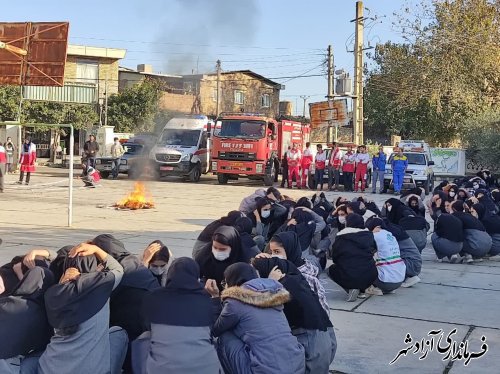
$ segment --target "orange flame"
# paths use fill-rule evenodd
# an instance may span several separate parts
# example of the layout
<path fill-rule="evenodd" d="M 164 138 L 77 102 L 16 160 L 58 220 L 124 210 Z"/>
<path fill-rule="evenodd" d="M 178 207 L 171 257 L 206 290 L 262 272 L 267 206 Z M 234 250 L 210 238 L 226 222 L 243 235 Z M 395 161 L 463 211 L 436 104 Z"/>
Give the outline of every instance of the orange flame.
<path fill-rule="evenodd" d="M 114 205 L 117 209 L 130 209 L 134 210 L 139 209 L 149 209 L 154 207 L 154 203 L 150 194 L 146 190 L 144 183 L 140 182 L 136 182 L 134 186 L 134 190 L 126 197 Z"/>

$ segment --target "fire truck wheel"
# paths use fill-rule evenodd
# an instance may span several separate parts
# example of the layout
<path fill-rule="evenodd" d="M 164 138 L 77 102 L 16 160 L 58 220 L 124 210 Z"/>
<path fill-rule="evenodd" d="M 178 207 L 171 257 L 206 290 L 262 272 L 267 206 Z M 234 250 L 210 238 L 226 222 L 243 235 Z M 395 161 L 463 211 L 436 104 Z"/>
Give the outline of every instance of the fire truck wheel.
<path fill-rule="evenodd" d="M 201 175 L 201 167 L 198 163 L 192 170 L 189 174 L 189 181 L 192 182 L 199 182 Z"/>
<path fill-rule="evenodd" d="M 221 184 L 227 184 L 228 180 L 229 180 L 229 176 L 226 174 L 217 174 L 218 183 Z"/>

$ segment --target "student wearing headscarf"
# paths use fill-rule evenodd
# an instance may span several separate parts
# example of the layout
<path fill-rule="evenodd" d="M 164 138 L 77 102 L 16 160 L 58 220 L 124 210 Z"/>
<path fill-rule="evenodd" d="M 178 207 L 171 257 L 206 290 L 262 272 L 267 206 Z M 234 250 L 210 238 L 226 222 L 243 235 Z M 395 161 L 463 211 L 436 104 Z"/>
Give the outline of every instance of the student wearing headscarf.
<path fill-rule="evenodd" d="M 320 304 L 318 297 L 311 289 L 306 280 L 297 268 L 289 261 L 275 258 L 256 258 L 252 263 L 262 277 L 278 280 L 291 295 L 291 300 L 284 305 L 284 313 L 293 334 L 304 347 L 306 367 L 305 373 L 324 374 L 329 373 L 329 367 L 335 356 L 337 344 L 332 324 L 327 314 Z"/>
<path fill-rule="evenodd" d="M 237 263 L 228 267 L 225 272 L 226 289 L 222 292 L 223 310 L 214 325 L 212 332 L 214 336 L 219 338 L 217 344 L 219 357 L 226 374 L 289 373 L 302 374 L 305 369 L 305 357 L 303 347 L 292 334 L 290 327 L 283 312 L 284 304 L 290 301 L 290 294 L 277 280 L 259 278 L 257 272 L 251 265 L 243 263 Z"/>
<path fill-rule="evenodd" d="M 251 253 L 255 253 L 260 252 L 260 250 L 251 234 L 252 234 L 253 224 L 251 219 L 247 217 L 240 217 L 236 222 L 234 226 L 238 232 L 240 236 L 241 242 L 241 246 L 243 251 Z"/>
<path fill-rule="evenodd" d="M 363 218 L 359 214 L 351 213 L 346 217 L 346 228 L 338 232 L 336 239 L 331 249 L 331 256 L 333 263 L 328 270 L 328 274 L 332 280 L 344 289 L 348 294 L 346 301 L 355 301 L 360 293 L 364 293 L 364 291 L 374 283 L 378 275 L 375 263 L 373 256 L 376 251 L 376 246 L 373 234 L 365 229 Z"/>
<path fill-rule="evenodd" d="M 447 194 L 442 191 L 436 191 L 433 195 L 431 199 L 429 201 L 429 206 L 428 206 L 431 217 L 434 221 L 443 213 L 447 213 L 445 207 L 445 201 L 447 201 Z"/>
<path fill-rule="evenodd" d="M 459 188 L 457 195 L 457 199 L 464 201 L 466 201 L 470 196 L 468 190 L 464 188 Z"/>
<path fill-rule="evenodd" d="M 58 284 L 51 287 L 45 294 L 45 304 L 49 323 L 54 329 L 54 335 L 46 349 L 41 356 L 38 365 L 38 374 L 67 373 L 120 373 L 126 352 L 127 338 L 124 330 L 117 328 L 109 328 L 109 300 L 112 290 L 118 286 L 123 277 L 123 268 L 113 257 L 95 245 L 83 243 L 69 251 L 63 266 L 64 273 Z"/>
<path fill-rule="evenodd" d="M 234 226 L 237 219 L 246 215 L 240 211 L 230 211 L 227 215 L 216 220 L 212 222 L 203 229 L 196 240 L 193 248 L 192 257 L 195 258 L 201 249 L 205 247 L 209 243 L 211 243 L 212 237 L 214 233 L 219 227 L 224 226 Z"/>
<path fill-rule="evenodd" d="M 170 264 L 173 260 L 173 256 L 171 252 L 166 245 L 164 245 L 160 240 L 156 240 L 151 243 L 147 247 L 143 254 L 142 261 L 143 265 L 149 269 L 153 275 L 157 280 L 159 285 L 163 287 L 165 286 L 167 270 L 168 270 Z"/>
<path fill-rule="evenodd" d="M 490 196 L 488 191 L 484 189 L 479 189 L 474 192 L 474 195 L 478 202 L 482 204 L 487 210 L 490 214 L 495 214 L 499 213 L 498 207 L 497 206 Z"/>
<path fill-rule="evenodd" d="M 447 193 L 448 201 L 452 202 L 458 199 L 458 193 L 459 189 L 457 185 L 455 184 L 448 184 L 450 185 L 446 186 L 445 191 Z"/>
<path fill-rule="evenodd" d="M 373 233 L 377 248 L 375 255 L 375 259 L 378 272 L 378 277 L 373 284 L 365 292 L 369 294 L 381 296 L 386 293 L 390 293 L 399 288 L 405 279 L 406 269 L 405 263 L 401 257 L 398 243 L 395 237 L 388 231 L 382 228 L 383 222 L 380 218 L 374 218 L 367 227 Z"/>
<path fill-rule="evenodd" d="M 471 206 L 471 214 L 475 217 L 479 219 L 485 227 L 486 231 L 490 236 L 492 240 L 492 245 L 491 249 L 489 253 L 490 257 L 489 258 L 490 261 L 500 261 L 500 216 L 490 214 L 486 209 L 481 203 L 477 203 Z"/>
<path fill-rule="evenodd" d="M 55 281 L 52 273 L 45 267 L 40 267 L 36 266 L 26 272 L 22 280 L 8 296 L 0 298 L 0 361 L 22 355 L 25 356 L 34 351 L 38 352 L 44 350 L 50 340 L 52 333 L 51 328 L 47 321 L 44 302 L 44 295 L 47 289 L 54 284 Z"/>
<path fill-rule="evenodd" d="M 254 237 L 254 240 L 257 244 L 261 252 L 264 249 L 267 242 L 270 226 L 273 219 L 272 209 L 271 201 L 266 198 L 260 198 L 260 197 L 256 199 L 256 208 L 252 214 L 248 216 L 252 220 L 253 228 L 252 233 Z"/>
<path fill-rule="evenodd" d="M 241 239 L 238 232 L 234 227 L 226 226 L 221 226 L 214 232 L 211 243 L 205 246 L 194 258 L 200 267 L 200 277 L 206 281 L 211 280 L 215 280 L 220 290 L 222 289 L 222 282 L 224 279 L 224 272 L 227 267 L 237 262 L 241 262 L 250 263 L 250 259 L 254 257 L 260 252 L 247 248 L 243 249 L 241 243 Z"/>
<path fill-rule="evenodd" d="M 425 213 L 426 211 L 425 206 L 422 201 L 421 198 L 415 195 L 411 195 L 407 197 L 407 204 L 410 209 L 414 211 L 412 212 L 417 216 L 425 217 Z"/>
<path fill-rule="evenodd" d="M 406 288 L 413 286 L 421 281 L 419 275 L 421 271 L 422 261 L 421 253 L 411 238 L 401 226 L 393 224 L 386 220 L 376 217 L 371 217 L 365 224 L 368 230 L 372 231 L 377 226 L 391 233 L 395 238 L 398 244 L 400 252 L 400 256 L 406 267 L 406 275 L 401 287 Z"/>
<path fill-rule="evenodd" d="M 491 250 L 492 244 L 492 239 L 479 219 L 468 213 L 464 213 L 464 203 L 460 200 L 454 202 L 451 207 L 453 211 L 454 216 L 461 220 L 464 232 L 464 240 L 461 255 L 465 256 L 464 261 L 466 263 L 472 263 L 475 258 L 481 258 L 487 254 Z"/>
<path fill-rule="evenodd" d="M 455 216 L 447 213 L 441 213 L 434 222 L 434 232 L 431 237 L 431 241 L 439 263 L 442 262 L 443 258 L 447 257 L 451 263 L 457 263 L 461 261 L 461 257 L 459 255 L 463 248 L 464 237 L 462 221 Z"/>
<path fill-rule="evenodd" d="M 328 304 L 325 290 L 318 278 L 319 272 L 319 268 L 306 258 L 304 260 L 299 240 L 297 234 L 294 232 L 283 232 L 273 236 L 270 242 L 270 256 L 291 261 L 297 268 L 308 282 L 311 288 L 318 296 L 323 309 L 329 314 L 330 310 Z"/>
<path fill-rule="evenodd" d="M 118 287 L 113 291 L 110 301 L 110 326 L 119 326 L 126 331 L 130 342 L 142 334 L 147 328 L 141 308 L 145 296 L 151 291 L 159 287 L 158 281 L 148 268 L 144 266 L 139 258 L 126 250 L 124 244 L 113 236 L 109 234 L 100 234 L 92 240 L 92 244 L 96 245 L 117 260 L 123 268 L 123 277 Z M 125 363 L 125 368 L 130 368 L 130 346 Z"/>
<path fill-rule="evenodd" d="M 150 325 L 150 337 L 146 340 L 145 361 L 134 362 L 134 369 L 140 367 L 142 373 L 174 373 L 179 374 L 200 373 L 215 374 L 219 373 L 220 364 L 210 334 L 210 330 L 214 321 L 214 303 L 199 281 L 200 274 L 198 264 L 190 258 L 182 257 L 173 261 L 168 270 L 165 287 L 154 290 L 145 297 L 143 306 L 144 314 Z M 134 359 L 136 354 L 134 346 Z"/>
<path fill-rule="evenodd" d="M 494 202 L 496 206 L 497 210 L 498 213 L 496 214 L 500 215 L 500 190 L 498 189 L 494 189 L 496 190 L 491 191 L 491 195 L 492 199 Z"/>

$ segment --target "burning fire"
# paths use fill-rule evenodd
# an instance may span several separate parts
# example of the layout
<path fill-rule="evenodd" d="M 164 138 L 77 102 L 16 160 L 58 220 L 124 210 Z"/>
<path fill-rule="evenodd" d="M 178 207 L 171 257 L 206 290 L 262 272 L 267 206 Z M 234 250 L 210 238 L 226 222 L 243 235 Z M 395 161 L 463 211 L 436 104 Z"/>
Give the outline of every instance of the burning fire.
<path fill-rule="evenodd" d="M 140 209 L 147 209 L 154 208 L 154 203 L 150 194 L 146 190 L 144 183 L 140 182 L 136 182 L 134 186 L 134 191 L 132 192 L 126 197 L 114 205 L 118 209 L 129 209 L 133 210 Z"/>

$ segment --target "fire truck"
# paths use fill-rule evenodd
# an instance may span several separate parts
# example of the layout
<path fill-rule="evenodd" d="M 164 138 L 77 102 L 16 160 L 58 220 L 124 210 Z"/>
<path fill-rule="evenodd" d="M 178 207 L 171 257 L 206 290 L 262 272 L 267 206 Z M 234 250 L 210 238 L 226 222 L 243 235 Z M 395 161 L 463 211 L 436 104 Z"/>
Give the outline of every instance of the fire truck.
<path fill-rule="evenodd" d="M 310 129 L 309 125 L 287 120 L 278 121 L 260 114 L 250 113 L 222 113 L 217 120 L 213 134 L 211 155 L 212 159 L 212 170 L 217 176 L 219 184 L 226 184 L 229 179 L 236 180 L 241 177 L 257 180 L 263 180 L 265 185 L 271 186 L 277 177 L 280 166 L 280 160 L 283 155 L 293 143 L 297 143 L 298 148 L 302 150 L 309 139 Z"/>

